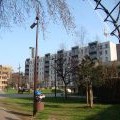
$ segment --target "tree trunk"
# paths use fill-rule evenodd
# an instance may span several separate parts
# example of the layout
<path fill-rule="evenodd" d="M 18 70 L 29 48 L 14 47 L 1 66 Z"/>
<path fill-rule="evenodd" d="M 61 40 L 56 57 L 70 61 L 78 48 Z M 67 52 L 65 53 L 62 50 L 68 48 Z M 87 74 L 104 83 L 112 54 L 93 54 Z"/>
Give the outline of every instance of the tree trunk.
<path fill-rule="evenodd" d="M 67 99 L 67 87 L 66 83 L 64 88 L 65 94 L 65 99 Z"/>
<path fill-rule="evenodd" d="M 86 85 L 86 98 L 87 106 L 89 106 L 89 93 L 88 86 L 88 82 Z"/>
<path fill-rule="evenodd" d="M 92 86 L 92 82 L 90 82 L 89 86 L 88 90 L 89 88 L 89 105 L 92 109 L 93 105 L 93 93 Z"/>

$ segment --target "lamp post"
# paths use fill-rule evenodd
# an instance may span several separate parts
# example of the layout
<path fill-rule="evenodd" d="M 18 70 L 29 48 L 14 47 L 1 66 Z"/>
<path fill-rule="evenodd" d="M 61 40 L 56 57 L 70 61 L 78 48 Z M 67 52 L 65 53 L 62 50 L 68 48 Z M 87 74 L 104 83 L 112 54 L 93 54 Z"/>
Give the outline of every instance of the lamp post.
<path fill-rule="evenodd" d="M 55 70 L 55 84 L 54 82 L 55 86 L 55 99 L 56 97 L 56 91 L 57 93 L 56 89 L 57 85 L 56 87 L 56 79 L 57 75 L 56 72 L 58 71 Z M 57 62 L 56 58 L 56 54 L 55 56 L 55 68 L 57 67 L 57 63 L 56 62 Z"/>
<path fill-rule="evenodd" d="M 35 56 L 34 69 L 34 93 L 33 100 L 34 98 L 33 105 L 33 116 L 35 116 L 37 111 L 36 102 L 36 97 L 35 92 L 37 88 L 37 81 L 38 77 L 37 70 L 37 63 L 38 49 L 38 26 L 39 28 L 38 24 L 39 18 L 37 13 L 36 18 L 36 22 L 33 23 L 30 27 L 32 30 L 36 25 L 36 43 L 35 52 Z"/>
<path fill-rule="evenodd" d="M 20 70 L 21 68 L 19 63 L 18 71 L 19 69 L 19 73 L 18 84 L 18 93 L 19 93 L 20 81 Z"/>

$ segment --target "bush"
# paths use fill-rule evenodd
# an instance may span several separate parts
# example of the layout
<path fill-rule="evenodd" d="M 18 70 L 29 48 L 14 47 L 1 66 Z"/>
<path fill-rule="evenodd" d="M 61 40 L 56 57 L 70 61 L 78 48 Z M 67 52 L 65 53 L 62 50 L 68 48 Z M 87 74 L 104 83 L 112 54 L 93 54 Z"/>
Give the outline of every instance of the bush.
<path fill-rule="evenodd" d="M 62 93 L 65 92 L 61 89 L 56 89 L 56 93 Z M 52 92 L 55 93 L 55 89 L 52 89 Z"/>
<path fill-rule="evenodd" d="M 98 96 L 98 98 L 101 102 L 112 103 L 120 103 L 120 78 L 113 78 L 111 79 L 107 79 L 103 85 L 99 87 L 96 86 L 92 89 L 94 89 L 94 94 L 97 98 Z"/>

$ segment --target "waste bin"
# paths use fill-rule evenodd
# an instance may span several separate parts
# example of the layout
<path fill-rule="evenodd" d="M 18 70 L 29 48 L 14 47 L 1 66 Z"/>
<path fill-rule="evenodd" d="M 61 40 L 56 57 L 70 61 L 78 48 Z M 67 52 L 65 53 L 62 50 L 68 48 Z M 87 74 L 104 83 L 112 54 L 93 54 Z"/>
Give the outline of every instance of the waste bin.
<path fill-rule="evenodd" d="M 37 112 L 40 111 L 44 110 L 44 102 L 36 102 L 36 108 Z"/>
<path fill-rule="evenodd" d="M 36 97 L 35 95 L 36 104 L 35 102 L 36 106 L 37 113 L 39 111 L 45 110 L 44 109 L 44 102 L 42 102 L 42 99 L 46 97 L 45 96 L 44 93 L 43 95 L 41 91 L 37 90 L 35 92 Z"/>

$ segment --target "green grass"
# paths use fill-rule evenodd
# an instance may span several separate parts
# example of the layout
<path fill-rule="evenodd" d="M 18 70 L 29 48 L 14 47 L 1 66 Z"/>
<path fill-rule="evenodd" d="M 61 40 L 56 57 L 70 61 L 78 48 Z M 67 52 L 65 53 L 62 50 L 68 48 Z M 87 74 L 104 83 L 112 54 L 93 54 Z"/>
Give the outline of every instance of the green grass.
<path fill-rule="evenodd" d="M 83 100 L 79 99 L 70 99 L 66 101 L 64 99 L 60 98 L 56 100 L 51 98 L 48 99 L 50 100 L 46 100 L 45 105 L 45 110 L 37 114 L 37 119 L 46 120 L 54 119 L 57 120 L 120 120 L 120 105 L 108 105 L 96 104 L 92 109 L 87 107 L 86 104 L 84 104 Z"/>
<path fill-rule="evenodd" d="M 44 93 L 55 93 L 55 89 L 42 89 L 41 91 Z M 64 90 L 58 89 L 56 89 L 56 93 L 62 93 L 63 91 Z"/>
<path fill-rule="evenodd" d="M 43 92 L 41 93 L 45 93 L 43 94 L 48 93 L 52 93 L 52 90 L 50 89 L 42 89 L 41 91 Z"/>
<path fill-rule="evenodd" d="M 32 108 L 33 104 L 32 99 L 24 99 L 18 98 L 20 99 L 16 98 L 18 99 L 12 98 L 5 98 L 3 99 L 4 98 L 0 99 L 0 106 L 6 108 L 9 112 L 14 114 L 20 117 L 21 119 L 26 120 L 32 120 L 30 119 L 32 116 Z"/>
<path fill-rule="evenodd" d="M 7 88 L 9 89 L 5 89 L 4 92 L 8 94 L 18 93 L 18 90 L 11 88 Z M 47 93 L 54 93 L 55 91 L 51 89 L 42 89 L 42 91 L 41 89 L 42 93 L 46 94 Z M 56 91 L 57 93 L 61 93 L 62 91 L 57 89 Z M 24 92 L 23 94 L 27 93 L 29 92 Z M 32 93 L 32 89 L 30 92 L 31 93 Z"/>
<path fill-rule="evenodd" d="M 113 105 L 109 104 L 95 104 L 93 108 L 92 109 L 87 107 L 83 99 L 75 99 L 71 98 L 67 100 L 66 100 L 62 98 L 56 98 L 58 99 L 52 98 L 45 98 L 44 101 L 45 106 L 44 110 L 37 113 L 35 120 L 71 120 L 120 120 L 120 104 Z M 4 107 L 11 109 L 11 111 L 15 111 L 18 115 L 18 113 L 25 116 L 26 114 L 27 119 L 25 120 L 30 120 L 27 118 L 30 118 L 32 114 L 32 109 L 33 105 L 32 103 L 32 99 L 17 99 L 9 98 L 7 99 L 0 99 L 0 104 L 1 102 Z"/>
<path fill-rule="evenodd" d="M 12 88 L 7 88 L 9 89 L 5 89 L 4 92 L 8 94 L 18 93 L 18 91 L 17 90 Z"/>

